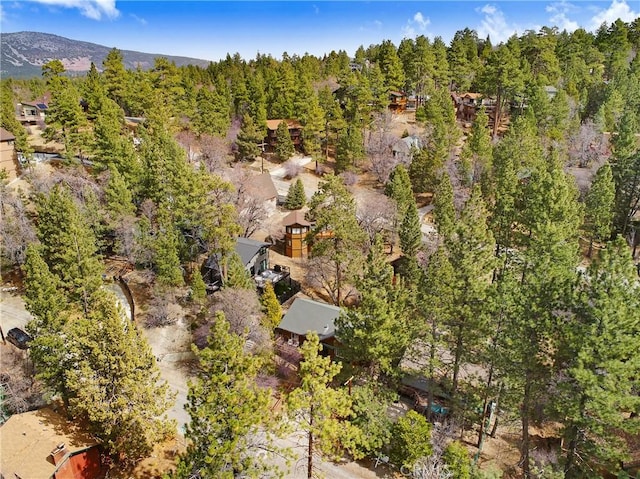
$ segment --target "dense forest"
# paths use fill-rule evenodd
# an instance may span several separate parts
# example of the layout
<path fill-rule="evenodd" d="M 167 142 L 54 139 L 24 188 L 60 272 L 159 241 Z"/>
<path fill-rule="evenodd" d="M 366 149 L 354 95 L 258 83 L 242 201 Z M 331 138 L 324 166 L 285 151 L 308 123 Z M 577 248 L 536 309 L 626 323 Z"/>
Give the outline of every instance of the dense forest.
<path fill-rule="evenodd" d="M 29 353 L 47 396 L 60 398 L 71 417 L 82 418 L 117 462 L 132 464 L 149 455 L 155 443 L 176 432 L 166 415 L 173 396 L 160 379 L 155 358 L 135 325 L 125 324 L 103 284 L 104 258 L 117 254 L 146 274 L 150 299 L 149 326 L 162 326 L 167 306 L 187 287 L 197 367 L 188 391 L 187 445 L 169 478 L 277 477 L 271 457 L 287 455 L 275 439 L 292 427 L 305 432 L 310 478 L 316 456 L 357 459 L 388 454 L 392 463 L 414 469 L 414 477 L 495 477 L 472 464 L 486 439 L 504 424 L 517 425 L 520 461 L 498 477 L 622 477 L 640 430 L 640 280 L 636 263 L 640 232 L 640 22 L 603 24 L 595 33 L 541 28 L 495 45 L 468 29 L 458 31 L 449 43 L 421 36 L 359 48 L 351 59 L 344 50 L 323 56 L 259 55 L 250 61 L 231 55 L 206 67 L 177 67 L 161 57 L 149 71 L 125 69 L 117 48 L 84 78 L 69 78 L 58 60 L 43 65 L 41 78 L 2 81 L 2 127 L 15 134 L 29 191 L 12 189 L 5 180 L 0 191 L 3 270 L 21 270 L 33 341 Z M 254 233 L 266 214 L 243 193 L 241 168 L 261 155 L 268 119 L 294 119 L 302 125 L 302 153 L 313 158 L 322 177 L 317 191 L 307 200 L 301 185 L 293 181 L 285 206 L 291 209 L 308 208 L 310 255 L 303 266 L 315 272 L 315 287 L 342 310 L 335 327 L 340 341 L 339 363 L 322 355 L 317 336 L 311 334 L 301 347 L 297 383 L 284 392 L 258 386 L 257 376 L 274 373 L 274 329 L 283 313 L 271 288 L 260 297 L 234 250 L 236 238 Z M 48 93 L 51 99 L 41 136 L 62 146 L 63 165 L 47 177 L 35 173 L 30 133 L 16 120 L 16 102 L 37 99 Z M 420 100 L 414 114 L 421 142 L 406 161 L 391 154 L 389 93 L 403 91 Z M 387 415 L 409 361 L 430 385 L 427 414 L 410 413 L 394 422 Z M 457 118 L 452 96 L 475 91 L 492 100 L 492 115 L 481 108 L 469 125 Z M 350 187 L 367 174 L 388 199 L 387 204 L 357 205 Z M 223 289 L 208 296 L 199 266 L 214 253 L 222 263 Z M 296 153 L 283 122 L 271 158 L 284 164 Z M 543 455 L 531 430 L 552 423 L 559 442 Z M 425 243 L 418 208 L 430 203 L 437 235 Z M 431 414 L 445 397 L 448 410 L 446 421 Z M 270 409 L 275 396 L 281 399 L 280 415 Z M 477 445 L 459 440 L 474 430 Z M 391 266 L 389 246 L 402 254 Z M 471 364 L 478 374 L 461 374 Z"/>

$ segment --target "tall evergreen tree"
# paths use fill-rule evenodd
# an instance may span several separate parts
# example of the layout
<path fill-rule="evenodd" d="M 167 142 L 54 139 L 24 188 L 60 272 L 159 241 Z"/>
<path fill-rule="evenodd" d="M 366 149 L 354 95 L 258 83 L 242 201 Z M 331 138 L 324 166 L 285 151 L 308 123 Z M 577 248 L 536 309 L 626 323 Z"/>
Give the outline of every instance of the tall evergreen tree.
<path fill-rule="evenodd" d="M 459 375 L 461 364 L 472 358 L 478 353 L 478 349 L 485 343 L 489 333 L 488 320 L 483 305 L 490 293 L 490 285 L 488 279 L 493 271 L 495 242 L 488 228 L 488 214 L 482 198 L 479 186 L 475 186 L 462 212 L 460 221 L 456 226 L 454 236 L 446 243 L 450 252 L 450 259 L 454 272 L 454 292 L 452 321 L 449 326 L 450 330 L 451 347 L 454 357 L 452 380 L 452 389 L 455 395 L 459 384 Z"/>
<path fill-rule="evenodd" d="M 226 276 L 223 281 L 225 288 L 234 288 L 254 290 L 256 286 L 242 262 L 242 260 L 238 254 L 234 252 L 229 258 L 226 270 L 227 270 Z"/>
<path fill-rule="evenodd" d="M 625 110 L 617 126 L 618 133 L 611 141 L 613 149 L 612 172 L 616 187 L 615 210 L 614 224 L 616 231 L 624 236 L 629 232 L 630 223 L 636 212 L 640 210 L 640 148 L 637 136 L 640 128 L 634 114 L 629 110 Z"/>
<path fill-rule="evenodd" d="M 615 192 L 615 186 L 611 170 L 608 163 L 599 168 L 585 200 L 585 225 L 589 233 L 589 247 L 588 256 L 591 257 L 594 241 L 603 241 L 611 234 L 614 210 Z"/>
<path fill-rule="evenodd" d="M 176 425 L 167 419 L 166 414 L 173 402 L 166 383 L 162 383 L 153 352 L 133 324 L 126 322 L 114 296 L 110 293 L 100 292 L 97 297 L 89 314 L 70 322 L 64 347 L 70 357 L 65 378 L 66 387 L 70 394 L 70 413 L 77 418 L 87 420 L 91 431 L 112 454 L 117 454 L 122 462 L 134 462 L 150 454 L 155 444 L 173 433 Z"/>
<path fill-rule="evenodd" d="M 305 193 L 304 186 L 300 178 L 298 178 L 289 188 L 285 203 L 284 205 L 286 209 L 291 210 L 297 210 L 303 207 L 306 203 L 306 197 Z"/>
<path fill-rule="evenodd" d="M 245 115 L 243 118 L 243 123 L 236 140 L 236 144 L 238 148 L 238 156 L 240 160 L 254 160 L 261 152 L 260 143 L 264 142 L 264 136 L 261 131 L 254 122 L 253 118 L 249 115 Z"/>
<path fill-rule="evenodd" d="M 476 116 L 472 126 L 471 132 L 463 148 L 460 158 L 462 171 L 464 180 L 471 185 L 480 182 L 484 186 L 483 190 L 487 188 L 486 183 L 490 174 L 492 165 L 492 147 L 489 129 L 488 128 L 488 117 L 482 108 Z"/>
<path fill-rule="evenodd" d="M 554 405 L 565 425 L 564 431 L 567 442 L 565 468 L 565 477 L 597 477 L 600 470 L 617 471 L 628 453 L 626 442 L 620 437 L 620 431 L 635 432 L 640 425 L 637 415 L 640 403 L 637 393 L 640 359 L 637 353 L 637 338 L 640 333 L 640 289 L 632 259 L 623 239 L 608 244 L 580 282 L 571 321 L 563 323 L 568 332 L 562 335 L 570 341 L 560 349 L 567 366 L 558 380 L 559 395 L 554 397 Z"/>
<path fill-rule="evenodd" d="M 454 232 L 456 221 L 456 212 L 453 200 L 453 189 L 449 175 L 445 173 L 441 175 L 433 200 L 434 206 L 434 221 L 441 241 L 446 241 L 451 238 Z"/>
<path fill-rule="evenodd" d="M 415 202 L 408 172 L 404 165 L 400 164 L 394 168 L 385 187 L 385 194 L 396 201 L 399 222 L 403 219 L 407 210 L 411 204 Z"/>
<path fill-rule="evenodd" d="M 370 379 L 375 379 L 381 374 L 393 376 L 398 373 L 398 366 L 408 346 L 410 337 L 408 320 L 410 307 L 409 295 L 401 281 L 394 285 L 393 276 L 393 269 L 386 259 L 381 239 L 378 235 L 369 253 L 364 269 L 355 282 L 360 294 L 360 301 L 356 307 L 344 309 L 336 320 L 336 329 L 338 337 L 344 346 L 343 354 L 346 360 L 358 364 L 358 369 L 362 368 Z"/>
<path fill-rule="evenodd" d="M 269 409 L 269 391 L 256 386 L 256 378 L 261 366 L 260 359 L 244 351 L 244 338 L 230 332 L 229 325 L 222 312 L 218 312 L 210 333 L 207 347 L 200 351 L 194 349 L 198 359 L 198 371 L 195 379 L 190 382 L 186 409 L 191 419 L 185 432 L 188 443 L 185 453 L 180 457 L 176 472 L 171 476 L 176 479 L 185 479 L 193 477 L 231 479 L 241 474 L 251 477 L 259 477 L 275 468 L 265 461 L 259 453 L 264 451 L 271 455 L 279 450 L 273 445 L 274 417 L 263 412 Z"/>
<path fill-rule="evenodd" d="M 356 216 L 356 205 L 354 199 L 346 188 L 340 177 L 331 175 L 325 177 L 325 181 L 321 182 L 318 189 L 309 202 L 309 214 L 315 224 L 307 239 L 308 243 L 312 245 L 311 254 L 327 258 L 333 264 L 335 273 L 334 282 L 330 287 L 335 304 L 340 305 L 343 299 L 342 293 L 345 285 L 357 270 L 363 258 L 363 250 L 366 239 L 366 234 L 359 225 Z"/>
<path fill-rule="evenodd" d="M 286 161 L 293 155 L 295 151 L 293 143 L 291 139 L 288 127 L 287 122 L 283 120 L 278 126 L 276 132 L 276 139 L 275 152 L 278 158 L 282 161 Z"/>
<path fill-rule="evenodd" d="M 184 282 L 179 255 L 179 240 L 173 219 L 169 212 L 164 211 L 160 211 L 158 218 L 158 222 L 156 234 L 153 245 L 154 249 L 154 265 L 157 276 L 157 280 L 160 284 L 168 286 L 182 286 Z"/>
<path fill-rule="evenodd" d="M 421 224 L 416 204 L 413 202 L 409 204 L 400 226 L 398 233 L 401 251 L 403 252 L 403 260 L 401 270 L 401 274 L 412 284 L 416 282 L 418 278 L 418 271 L 417 254 L 422 245 L 422 237 Z"/>
<path fill-rule="evenodd" d="M 341 135 L 338 142 L 336 152 L 336 156 L 335 173 L 338 174 L 352 169 L 358 166 L 359 162 L 363 160 L 365 156 L 363 139 L 361 129 L 357 127 L 349 127 L 346 132 Z"/>
<path fill-rule="evenodd" d="M 355 451 L 355 442 L 358 432 L 345 418 L 349 417 L 352 411 L 352 401 L 345 390 L 331 388 L 330 384 L 341 368 L 341 364 L 332 362 L 331 358 L 320 356 L 322 348 L 316 333 L 309 333 L 301 348 L 302 359 L 299 370 L 301 385 L 292 391 L 287 398 L 288 410 L 306 436 L 307 479 L 314 477 L 314 455 L 319 454 L 335 458 L 344 449 Z"/>
<path fill-rule="evenodd" d="M 61 185 L 55 185 L 47 196 L 43 195 L 37 198 L 37 211 L 38 217 L 37 234 L 42 246 L 41 253 L 51 272 L 59 278 L 68 300 L 81 305 L 86 314 L 89 309 L 90 297 L 101 287 L 103 267 L 97 254 L 96 239 L 94 235 L 67 188 Z"/>

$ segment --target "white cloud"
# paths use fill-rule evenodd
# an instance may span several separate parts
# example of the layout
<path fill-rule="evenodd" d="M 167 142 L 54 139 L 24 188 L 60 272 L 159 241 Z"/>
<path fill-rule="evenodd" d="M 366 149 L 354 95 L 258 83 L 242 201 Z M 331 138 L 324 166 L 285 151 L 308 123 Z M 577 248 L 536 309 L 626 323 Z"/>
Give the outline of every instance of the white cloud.
<path fill-rule="evenodd" d="M 493 15 L 498 11 L 496 7 L 492 5 L 488 5 L 489 4 L 486 5 L 480 9 L 480 12 L 484 13 L 488 15 Z"/>
<path fill-rule="evenodd" d="M 95 20 L 101 20 L 103 16 L 112 19 L 116 18 L 121 14 L 115 5 L 115 0 L 32 0 L 38 3 L 54 7 L 73 8 L 79 9 L 82 15 Z"/>
<path fill-rule="evenodd" d="M 318 6 L 314 4 L 312 7 L 313 7 L 314 12 L 316 15 L 319 14 L 320 10 Z"/>
<path fill-rule="evenodd" d="M 488 4 L 475 10 L 479 13 L 483 13 L 484 17 L 479 27 L 476 29 L 478 33 L 479 38 L 484 38 L 489 36 L 494 45 L 505 41 L 515 33 L 517 33 L 517 29 L 515 25 L 509 25 L 502 11 L 498 8 L 496 6 Z"/>
<path fill-rule="evenodd" d="M 610 24 L 614 22 L 618 19 L 620 19 L 625 22 L 631 22 L 640 15 L 640 12 L 634 12 L 625 0 L 612 0 L 612 2 L 608 9 L 599 11 L 591 18 L 591 29 L 594 30 L 598 29 L 602 23 Z"/>
<path fill-rule="evenodd" d="M 566 30 L 569 32 L 573 32 L 581 26 L 577 22 L 570 19 L 567 15 L 569 13 L 578 10 L 574 5 L 564 0 L 546 6 L 545 11 L 552 14 L 549 19 L 549 20 L 552 25 L 557 26 L 559 30 Z"/>
<path fill-rule="evenodd" d="M 132 13 L 130 15 L 131 19 L 132 18 L 142 25 L 146 25 L 148 24 L 147 20 L 136 15 Z"/>
<path fill-rule="evenodd" d="M 417 35 L 416 26 L 420 32 L 424 33 L 431 22 L 428 17 L 424 17 L 421 12 L 416 12 L 412 18 L 408 20 L 406 25 L 402 29 L 402 34 L 404 38 L 412 38 Z"/>

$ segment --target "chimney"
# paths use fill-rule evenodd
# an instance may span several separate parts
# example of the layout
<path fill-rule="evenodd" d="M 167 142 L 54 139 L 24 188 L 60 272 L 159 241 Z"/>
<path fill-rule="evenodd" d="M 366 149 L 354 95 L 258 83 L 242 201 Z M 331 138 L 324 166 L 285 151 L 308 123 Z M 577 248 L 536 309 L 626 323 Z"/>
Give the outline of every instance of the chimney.
<path fill-rule="evenodd" d="M 66 449 L 65 444 L 66 443 L 59 443 L 54 450 L 52 450 L 50 454 L 53 460 L 54 465 L 59 465 L 64 459 L 68 453 L 68 449 Z"/>

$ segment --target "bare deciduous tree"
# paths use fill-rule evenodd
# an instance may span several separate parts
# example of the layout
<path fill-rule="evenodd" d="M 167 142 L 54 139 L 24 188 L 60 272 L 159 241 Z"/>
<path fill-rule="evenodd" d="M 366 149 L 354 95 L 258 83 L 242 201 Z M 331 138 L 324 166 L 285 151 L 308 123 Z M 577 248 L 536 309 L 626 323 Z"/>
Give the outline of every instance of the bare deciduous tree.
<path fill-rule="evenodd" d="M 602 134 L 592 120 L 588 119 L 583 123 L 570 139 L 569 144 L 569 158 L 572 166 L 576 165 L 582 168 L 589 168 L 593 166 L 599 167 L 609 155 L 607 147 L 607 142 Z"/>
<path fill-rule="evenodd" d="M 37 241 L 35 229 L 31 221 L 24 201 L 20 192 L 16 193 L 7 191 L 5 187 L 0 187 L 0 235 L 1 253 L 12 265 L 19 265 L 23 263 L 25 259 L 26 248 L 29 244 Z"/>
<path fill-rule="evenodd" d="M 398 140 L 391 132 L 391 115 L 386 113 L 377 116 L 366 138 L 365 145 L 367 156 L 370 160 L 370 170 L 375 176 L 380 183 L 385 184 L 394 168 L 400 163 L 400 159 L 394 157 L 392 149 L 393 144 Z"/>
<path fill-rule="evenodd" d="M 303 167 L 298 163 L 292 160 L 288 160 L 283 164 L 284 172 L 284 177 L 287 179 L 291 179 L 299 176 L 302 171 Z"/>
<path fill-rule="evenodd" d="M 354 287 L 345 283 L 339 284 L 336 278 L 336 263 L 329 258 L 324 256 L 317 256 L 309 259 L 305 275 L 305 279 L 310 287 L 325 293 L 333 304 L 337 304 L 338 300 L 338 293 L 340 289 L 340 298 L 344 303 L 348 299 L 357 294 Z"/>
<path fill-rule="evenodd" d="M 200 160 L 204 166 L 205 170 L 210 173 L 219 173 L 225 169 L 231 160 L 231 150 L 228 140 L 213 136 L 207 135 L 203 135 L 200 139 Z"/>
<path fill-rule="evenodd" d="M 393 200 L 385 196 L 377 196 L 374 198 L 367 198 L 358 202 L 357 218 L 360 225 L 367 234 L 369 239 L 369 245 L 373 244 L 376 235 L 380 234 L 385 242 L 392 241 L 395 233 L 394 228 L 395 220 L 397 213 L 397 206 Z"/>
<path fill-rule="evenodd" d="M 270 333 L 264 327 L 261 322 L 262 311 L 257 292 L 253 290 L 226 288 L 215 293 L 212 300 L 212 304 L 210 308 L 211 318 L 215 317 L 216 311 L 222 311 L 230 326 L 230 330 L 236 334 L 244 336 L 255 344 L 258 349 L 265 349 L 270 343 Z M 194 342 L 200 347 L 204 347 L 207 343 L 207 339 L 210 325 L 207 323 L 196 330 L 194 334 Z"/>
<path fill-rule="evenodd" d="M 187 158 L 190 163 L 195 163 L 197 159 L 198 141 L 196 135 L 192 131 L 188 130 L 182 130 L 176 135 L 176 139 L 178 143 L 185 151 L 187 155 Z"/>
<path fill-rule="evenodd" d="M 268 217 L 268 212 L 264 200 L 254 195 L 256 194 L 249 187 L 251 179 L 253 175 L 249 170 L 243 169 L 239 163 L 235 167 L 228 172 L 229 181 L 233 184 L 236 190 L 236 194 L 233 200 L 238 215 L 237 219 L 243 231 L 241 236 L 249 237 L 258 230 Z"/>
<path fill-rule="evenodd" d="M 151 298 L 145 320 L 146 327 L 161 327 L 170 325 L 176 323 L 184 312 L 177 302 L 175 291 L 165 288 L 155 287 L 152 292 L 152 298 Z"/>

